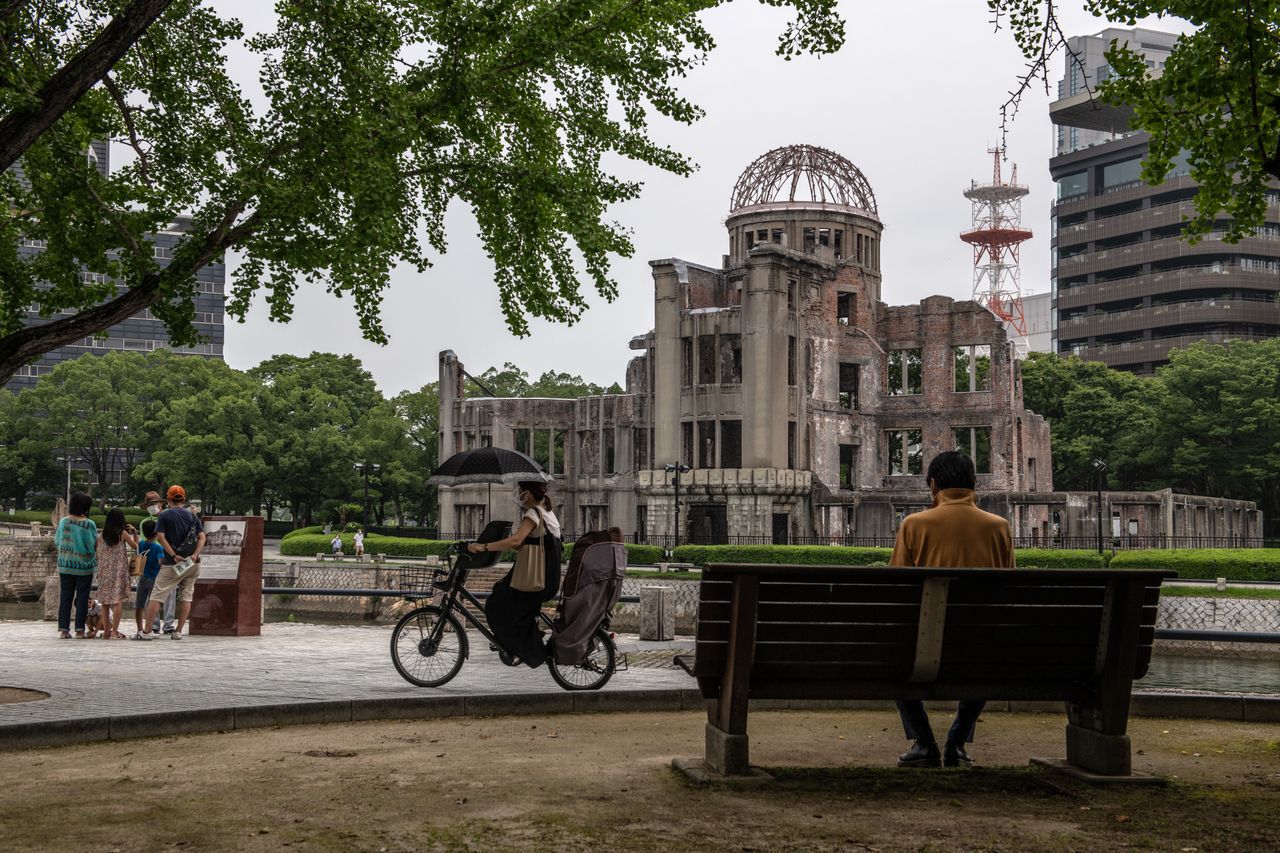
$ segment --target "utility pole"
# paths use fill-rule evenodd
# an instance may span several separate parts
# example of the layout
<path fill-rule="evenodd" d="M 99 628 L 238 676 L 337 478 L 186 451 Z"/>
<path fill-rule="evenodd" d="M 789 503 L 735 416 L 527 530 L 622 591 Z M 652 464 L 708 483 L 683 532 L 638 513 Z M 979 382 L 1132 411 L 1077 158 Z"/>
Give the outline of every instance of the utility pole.
<path fill-rule="evenodd" d="M 680 478 L 682 473 L 687 473 L 691 470 L 687 465 L 677 463 L 665 465 L 665 472 L 674 474 L 674 497 L 673 520 L 673 533 L 672 544 L 668 557 L 673 556 L 675 548 L 679 546 L 679 518 L 680 496 Z"/>
<path fill-rule="evenodd" d="M 1104 554 L 1103 539 L 1103 512 L 1102 495 L 1105 473 L 1107 469 L 1107 463 L 1101 459 L 1093 459 L 1092 464 L 1097 474 L 1096 490 L 1097 508 L 1097 546 L 1099 554 Z"/>
<path fill-rule="evenodd" d="M 363 474 L 363 485 L 364 491 L 363 498 L 363 507 L 362 524 L 364 528 L 368 529 L 369 503 L 369 477 L 370 471 L 377 473 L 380 469 L 380 465 L 371 463 L 357 463 L 352 467 Z"/>

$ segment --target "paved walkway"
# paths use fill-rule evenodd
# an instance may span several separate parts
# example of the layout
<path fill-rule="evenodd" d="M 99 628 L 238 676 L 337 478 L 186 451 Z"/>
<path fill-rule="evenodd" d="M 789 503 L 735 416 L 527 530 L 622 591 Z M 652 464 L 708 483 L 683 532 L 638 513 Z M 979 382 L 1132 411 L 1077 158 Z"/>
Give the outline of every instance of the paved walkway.
<path fill-rule="evenodd" d="M 525 702 L 568 701 L 574 710 L 586 694 L 568 694 L 552 681 L 547 668 L 504 667 L 479 634 L 470 634 L 472 655 L 454 681 L 440 688 L 419 688 L 401 679 L 389 656 L 391 627 L 272 623 L 263 626 L 262 636 L 244 638 L 188 636 L 179 642 L 160 637 L 150 642 L 58 639 L 53 622 L 4 622 L 0 624 L 0 685 L 49 692 L 48 700 L 0 705 L 0 742 L 37 724 L 85 722 L 139 715 L 174 715 L 214 709 L 238 709 L 243 722 L 253 708 L 287 717 L 311 711 L 326 717 L 334 710 L 350 719 L 352 703 L 420 707 L 424 701 L 441 700 L 455 708 L 465 698 Z M 602 694 L 641 691 L 674 694 L 694 687 L 692 679 L 669 664 L 670 648 L 690 647 L 692 642 L 650 643 L 619 634 L 619 646 L 634 662 L 629 670 L 616 673 Z"/>

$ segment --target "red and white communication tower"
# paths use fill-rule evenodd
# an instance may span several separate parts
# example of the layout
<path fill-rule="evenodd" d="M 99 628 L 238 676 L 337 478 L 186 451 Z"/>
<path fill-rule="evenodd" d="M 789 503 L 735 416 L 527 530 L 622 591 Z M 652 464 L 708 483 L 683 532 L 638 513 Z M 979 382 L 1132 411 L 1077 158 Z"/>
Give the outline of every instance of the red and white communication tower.
<path fill-rule="evenodd" d="M 973 246 L 975 267 L 972 299 L 986 307 L 1006 324 L 1020 354 L 1025 354 L 1027 333 L 1020 288 L 1019 245 L 1032 236 L 1032 232 L 1021 225 L 1021 199 L 1029 193 L 1029 187 L 1017 184 L 1017 166 L 1012 167 L 1010 180 L 1005 182 L 1001 175 L 1002 148 L 987 149 L 993 156 L 993 179 L 991 183 L 979 185 L 975 180 L 963 194 L 972 202 L 972 229 L 961 234 L 961 239 Z"/>

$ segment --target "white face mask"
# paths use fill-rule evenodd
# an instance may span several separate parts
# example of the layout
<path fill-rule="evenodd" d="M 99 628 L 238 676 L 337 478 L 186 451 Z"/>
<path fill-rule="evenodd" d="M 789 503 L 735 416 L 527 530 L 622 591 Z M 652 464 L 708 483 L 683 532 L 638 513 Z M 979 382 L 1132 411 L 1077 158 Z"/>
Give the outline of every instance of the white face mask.
<path fill-rule="evenodd" d="M 152 504 L 147 506 L 147 512 L 152 516 L 157 516 L 159 513 L 159 505 Z"/>

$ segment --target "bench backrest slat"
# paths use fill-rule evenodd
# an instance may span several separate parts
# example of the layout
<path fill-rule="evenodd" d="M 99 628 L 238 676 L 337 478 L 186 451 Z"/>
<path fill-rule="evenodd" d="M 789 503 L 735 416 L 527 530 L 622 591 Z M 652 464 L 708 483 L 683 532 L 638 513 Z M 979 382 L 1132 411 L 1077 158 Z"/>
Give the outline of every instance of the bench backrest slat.
<path fill-rule="evenodd" d="M 1110 570 L 904 569 L 875 567 L 713 566 L 704 569 L 698 622 L 696 672 L 705 691 L 725 670 L 734 577 L 758 578 L 759 598 L 756 610 L 756 647 L 751 675 L 752 696 L 789 695 L 799 681 L 813 681 L 801 692 L 814 698 L 855 695 L 870 682 L 924 681 L 920 695 L 930 695 L 931 684 L 944 696 L 961 689 L 956 685 L 980 682 L 1008 698 L 1044 695 L 1055 682 L 1083 690 L 1098 678 L 1107 594 L 1140 597 L 1128 612 L 1141 612 L 1133 677 L 1141 677 L 1149 665 L 1160 581 L 1170 573 L 1150 570 Z M 939 646 L 936 628 L 920 631 L 921 592 L 929 578 L 932 582 L 931 620 L 938 619 L 937 592 L 944 589 L 945 619 Z"/>

